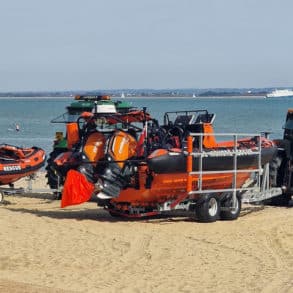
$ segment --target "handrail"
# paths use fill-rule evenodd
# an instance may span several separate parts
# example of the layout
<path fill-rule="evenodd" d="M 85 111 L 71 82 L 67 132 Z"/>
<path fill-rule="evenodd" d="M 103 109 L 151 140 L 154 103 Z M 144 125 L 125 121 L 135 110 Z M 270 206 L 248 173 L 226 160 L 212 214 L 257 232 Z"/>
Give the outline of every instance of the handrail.
<path fill-rule="evenodd" d="M 261 176 L 263 172 L 263 169 L 261 165 L 261 134 L 241 133 L 190 133 L 187 139 L 187 165 L 186 169 L 187 173 L 187 184 L 186 189 L 188 195 L 195 194 L 217 192 L 232 192 L 236 199 L 236 192 L 239 191 L 256 189 L 256 188 L 260 189 L 261 181 Z M 234 145 L 233 148 L 229 149 L 229 156 L 233 156 L 233 169 L 216 171 L 203 171 L 203 157 L 217 157 L 217 151 L 207 151 L 203 149 L 203 136 L 222 136 L 224 137 L 233 136 Z M 239 156 L 244 153 L 238 148 L 239 137 L 257 137 L 258 139 L 257 149 L 258 150 L 246 153 L 246 155 L 257 155 L 258 159 L 257 168 L 247 169 L 243 169 L 239 170 L 237 162 Z M 229 174 L 233 173 L 232 182 L 232 188 L 220 189 L 206 190 L 202 188 L 202 180 L 204 175 L 211 174 Z M 238 173 L 257 173 L 257 182 L 256 187 L 245 187 L 237 188 L 237 177 Z M 194 152 L 193 147 L 193 137 L 199 137 L 199 148 L 197 152 Z M 192 175 L 198 175 L 197 181 L 198 183 L 196 190 L 193 190 L 192 183 Z M 197 157 L 199 159 L 198 164 L 198 171 L 193 171 L 193 157 Z"/>

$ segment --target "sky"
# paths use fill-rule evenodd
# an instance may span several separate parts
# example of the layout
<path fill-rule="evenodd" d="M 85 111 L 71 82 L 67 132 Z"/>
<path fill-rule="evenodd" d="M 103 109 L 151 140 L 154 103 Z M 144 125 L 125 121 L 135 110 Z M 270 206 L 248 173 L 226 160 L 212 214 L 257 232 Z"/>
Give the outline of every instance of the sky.
<path fill-rule="evenodd" d="M 125 0 L 52 0 L 48 1 L 34 0 L 0 0 L 0 91 L 35 91 L 112 89 L 131 88 L 151 88 L 156 89 L 181 88 L 293 87 L 293 0 Z"/>

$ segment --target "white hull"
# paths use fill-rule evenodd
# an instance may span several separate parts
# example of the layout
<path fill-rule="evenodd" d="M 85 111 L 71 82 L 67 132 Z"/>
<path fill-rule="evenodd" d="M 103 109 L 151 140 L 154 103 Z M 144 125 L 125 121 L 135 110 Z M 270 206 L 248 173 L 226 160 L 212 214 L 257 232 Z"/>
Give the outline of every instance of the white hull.
<path fill-rule="evenodd" d="M 268 98 L 283 97 L 293 97 L 293 92 L 292 90 L 288 90 L 286 89 L 284 90 L 277 90 L 273 91 L 265 96 Z"/>

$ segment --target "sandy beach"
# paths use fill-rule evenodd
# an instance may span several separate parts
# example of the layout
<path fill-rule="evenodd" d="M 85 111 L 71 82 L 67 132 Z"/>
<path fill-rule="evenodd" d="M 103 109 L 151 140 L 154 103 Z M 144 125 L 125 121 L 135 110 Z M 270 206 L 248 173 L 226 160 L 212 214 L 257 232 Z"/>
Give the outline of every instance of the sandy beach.
<path fill-rule="evenodd" d="M 293 207 L 244 206 L 238 220 L 230 222 L 220 221 L 209 224 L 204 224 L 182 217 L 162 218 L 134 221 L 115 219 L 93 202 L 61 209 L 59 201 L 50 193 L 6 195 L 4 204 L 0 205 L 0 241 L 1 245 L 0 262 L 0 292 L 186 292 L 293 292 Z M 39 173 L 34 183 L 33 188 L 47 188 L 44 173 Z M 21 180 L 15 186 L 25 186 L 28 182 Z"/>

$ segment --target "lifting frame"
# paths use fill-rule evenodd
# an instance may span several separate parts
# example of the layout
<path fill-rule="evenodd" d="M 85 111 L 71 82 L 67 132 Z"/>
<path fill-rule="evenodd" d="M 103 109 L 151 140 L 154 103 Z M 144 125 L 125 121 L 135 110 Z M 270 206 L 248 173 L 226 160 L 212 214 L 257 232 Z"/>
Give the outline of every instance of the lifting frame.
<path fill-rule="evenodd" d="M 217 134 L 213 133 L 190 133 L 187 139 L 187 196 L 194 194 L 205 194 L 217 192 L 224 193 L 232 193 L 232 209 L 236 207 L 236 199 L 237 192 L 240 192 L 242 196 L 242 202 L 251 203 L 259 202 L 282 194 L 283 193 L 281 188 L 270 188 L 269 175 L 269 163 L 263 166 L 261 163 L 261 134 L 227 133 L 221 133 Z M 234 144 L 234 148 L 225 155 L 233 156 L 233 170 L 213 171 L 203 171 L 203 158 L 210 156 L 219 156 L 222 151 L 209 151 L 203 150 L 203 137 L 209 135 L 228 137 L 233 137 Z M 238 149 L 237 144 L 239 137 L 256 137 L 258 144 L 256 152 L 248 150 L 244 155 L 257 155 L 258 159 L 258 166 L 254 169 L 239 170 L 237 167 L 237 160 L 240 155 L 243 154 L 243 150 Z M 204 174 L 214 174 L 217 173 L 233 173 L 232 188 L 224 189 L 217 189 L 207 190 L 202 188 L 202 179 Z M 237 188 L 237 174 L 241 172 L 250 173 L 257 179 L 249 179 L 241 188 Z M 192 157 L 199 157 L 199 171 L 192 171 Z M 199 149 L 197 152 L 193 152 L 193 147 L 192 142 L 194 137 L 199 137 Z M 196 190 L 192 190 L 192 175 L 198 175 L 198 185 Z"/>

